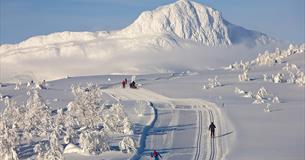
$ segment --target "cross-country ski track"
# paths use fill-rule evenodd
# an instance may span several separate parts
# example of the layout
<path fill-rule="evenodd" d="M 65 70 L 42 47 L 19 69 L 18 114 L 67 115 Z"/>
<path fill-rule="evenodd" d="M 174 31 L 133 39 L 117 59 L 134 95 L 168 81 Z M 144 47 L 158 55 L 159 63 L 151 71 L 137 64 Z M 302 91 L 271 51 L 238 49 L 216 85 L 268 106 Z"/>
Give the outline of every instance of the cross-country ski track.
<path fill-rule="evenodd" d="M 130 89 L 128 88 L 124 89 L 117 86 L 114 86 L 103 90 L 103 92 L 116 98 L 118 101 L 123 100 L 137 100 L 147 101 L 153 108 L 155 115 L 154 119 L 150 125 L 146 127 L 146 131 L 142 133 L 141 138 L 145 143 L 139 143 L 138 155 L 132 157 L 132 159 L 150 159 L 150 153 L 155 149 L 160 152 L 164 159 L 173 160 L 184 160 L 188 159 L 197 160 L 219 160 L 224 158 L 228 151 L 228 141 L 224 135 L 228 131 L 221 110 L 215 104 L 199 99 L 170 98 L 143 88 L 135 89 Z M 215 138 L 211 138 L 208 128 L 211 121 L 215 122 L 216 128 Z"/>

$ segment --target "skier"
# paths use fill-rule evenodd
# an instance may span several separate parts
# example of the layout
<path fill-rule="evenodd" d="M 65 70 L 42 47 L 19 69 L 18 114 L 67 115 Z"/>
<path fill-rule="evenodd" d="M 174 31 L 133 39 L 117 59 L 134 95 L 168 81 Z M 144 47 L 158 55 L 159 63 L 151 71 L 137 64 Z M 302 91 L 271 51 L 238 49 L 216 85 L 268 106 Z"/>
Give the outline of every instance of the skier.
<path fill-rule="evenodd" d="M 136 81 L 132 81 L 130 84 L 130 88 L 132 88 L 136 89 L 137 88 L 135 82 Z"/>
<path fill-rule="evenodd" d="M 125 88 L 126 82 L 124 79 L 121 83 L 122 84 L 122 88 Z"/>
<path fill-rule="evenodd" d="M 155 149 L 154 152 L 151 153 L 151 159 L 152 160 L 152 158 L 155 158 L 153 160 L 159 160 L 159 156 L 162 160 L 162 155 L 161 157 L 160 153 L 158 153 Z"/>
<path fill-rule="evenodd" d="M 211 138 L 215 138 L 215 129 L 216 127 L 212 121 L 209 127 L 210 132 L 211 130 Z"/>

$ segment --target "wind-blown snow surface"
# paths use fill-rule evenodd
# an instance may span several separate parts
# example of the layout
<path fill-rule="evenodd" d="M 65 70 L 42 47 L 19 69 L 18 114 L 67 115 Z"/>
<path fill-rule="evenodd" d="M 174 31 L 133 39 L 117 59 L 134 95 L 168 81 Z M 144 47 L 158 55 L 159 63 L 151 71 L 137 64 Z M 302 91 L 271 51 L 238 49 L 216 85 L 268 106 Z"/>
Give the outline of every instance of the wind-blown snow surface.
<path fill-rule="evenodd" d="M 195 73 L 191 72 L 186 72 L 170 74 L 138 75 L 136 81 L 141 84 L 140 89 L 134 90 L 129 88 L 125 89 L 120 88 L 119 84 L 122 79 L 130 76 L 111 75 L 84 77 L 76 77 L 47 82 L 47 89 L 40 90 L 41 95 L 53 109 L 65 107 L 73 98 L 70 92 L 71 84 L 92 82 L 100 85 L 104 94 L 104 99 L 109 99 L 109 105 L 119 99 L 124 105 L 126 111 L 131 119 L 143 125 L 150 123 L 153 113 L 145 114 L 142 120 L 134 114 L 134 100 L 152 101 L 157 110 L 157 118 L 152 128 L 147 131 L 144 151 L 140 155 L 143 159 L 147 159 L 151 150 L 156 149 L 167 159 L 183 160 L 188 159 L 210 159 L 212 153 L 216 153 L 214 159 L 220 159 L 255 160 L 259 159 L 278 160 L 301 160 L 305 159 L 304 150 L 304 114 L 305 94 L 304 90 L 305 80 L 304 46 L 297 48 L 292 47 L 284 51 L 278 51 L 273 53 L 263 54 L 249 63 L 245 61 L 234 64 L 225 69 L 207 70 Z M 9 84 L 1 88 L 1 95 L 6 95 L 22 104 L 26 98 L 27 88 L 25 84 L 18 86 L 19 90 L 14 90 L 15 84 Z M 124 159 L 132 155 L 112 152 L 106 152 L 98 156 L 91 156 L 74 153 L 65 154 L 66 158 L 77 159 Z M 210 141 L 207 128 L 210 121 L 209 108 L 215 116 L 216 130 L 215 147 L 209 147 Z M 210 85 L 209 89 L 203 89 L 203 86 L 208 84 L 208 78 L 213 79 L 217 75 L 217 85 Z M 239 76 L 244 70 L 248 70 L 249 80 L 239 81 Z M 277 77 L 278 73 L 282 73 L 282 78 Z M 279 101 L 273 101 L 274 97 L 278 97 Z M 270 104 L 269 110 L 264 109 Z M 252 103 L 259 100 L 260 103 Z M 3 101 L 0 108 L 3 109 Z"/>
<path fill-rule="evenodd" d="M 198 59 L 206 55 L 214 55 L 205 50 L 197 54 L 190 55 L 186 52 L 196 52 L 196 50 L 203 50 L 201 45 L 208 46 L 213 46 L 217 49 L 209 52 L 217 52 L 219 46 L 225 47 L 233 45 L 242 45 L 254 47 L 273 43 L 275 40 L 262 33 L 245 29 L 239 26 L 233 25 L 223 18 L 220 12 L 210 7 L 195 2 L 184 0 L 180 0 L 175 3 L 163 6 L 151 11 L 143 12 L 130 26 L 118 31 L 82 32 L 67 32 L 55 33 L 30 38 L 18 44 L 4 44 L 0 46 L 0 53 L 3 73 L 1 78 L 8 82 L 18 78 L 31 79 L 54 79 L 61 78 L 67 75 L 101 74 L 120 73 L 153 73 L 162 71 L 165 72 L 174 69 L 178 70 L 182 68 L 187 69 L 193 69 L 198 67 L 189 67 L 181 66 L 177 57 L 194 57 L 194 59 Z M 203 62 L 201 68 L 212 67 L 205 64 L 204 62 L 215 61 L 212 56 L 208 59 L 202 58 Z M 168 66 L 164 66 L 164 64 L 156 63 L 161 59 L 167 59 Z M 147 65 L 145 64 L 150 61 L 155 63 Z M 180 55 L 174 55 L 183 52 L 186 54 Z M 125 59 L 134 61 L 128 61 L 126 66 Z M 234 52 L 244 52 L 236 49 Z M 223 50 L 221 54 L 227 54 Z M 198 48 L 194 51 L 189 49 Z M 88 69 L 92 73 L 87 73 Z M 98 70 L 93 68 L 101 68 Z"/>

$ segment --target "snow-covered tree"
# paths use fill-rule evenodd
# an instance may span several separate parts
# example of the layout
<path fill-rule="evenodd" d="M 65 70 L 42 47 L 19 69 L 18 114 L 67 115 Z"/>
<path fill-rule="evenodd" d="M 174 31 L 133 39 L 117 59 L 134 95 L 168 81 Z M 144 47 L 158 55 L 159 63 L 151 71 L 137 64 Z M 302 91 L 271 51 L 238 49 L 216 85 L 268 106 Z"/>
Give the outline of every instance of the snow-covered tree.
<path fill-rule="evenodd" d="M 132 125 L 129 120 L 125 112 L 124 113 L 123 106 L 120 104 L 115 104 L 103 114 L 103 125 L 107 133 L 111 134 L 115 133 L 128 134 L 132 134 Z"/>
<path fill-rule="evenodd" d="M 296 84 L 300 86 L 305 86 L 305 76 L 303 72 L 299 74 L 295 81 Z"/>
<path fill-rule="evenodd" d="M 133 133 L 132 127 L 133 129 L 132 124 L 126 116 L 123 121 L 123 133 L 125 134 L 132 135 Z"/>
<path fill-rule="evenodd" d="M 235 62 L 235 63 L 230 65 L 229 68 L 229 69 L 234 70 L 250 70 L 250 64 L 252 64 L 248 61 L 244 62 L 242 60 L 238 63 L 239 62 Z"/>
<path fill-rule="evenodd" d="M 134 140 L 130 137 L 125 137 L 122 139 L 123 140 L 119 142 L 119 147 L 122 152 L 130 153 L 134 153 L 136 151 L 135 144 Z"/>
<path fill-rule="evenodd" d="M 258 91 L 255 97 L 257 99 L 265 99 L 270 95 L 264 87 L 261 87 Z"/>
<path fill-rule="evenodd" d="M 104 108 L 102 101 L 100 88 L 92 84 L 92 86 L 88 86 L 87 88 L 83 89 L 79 86 L 72 86 L 72 93 L 73 93 L 75 97 L 74 101 L 70 102 L 68 106 L 69 114 L 70 118 L 73 119 L 77 119 L 77 123 L 82 126 L 85 126 L 89 128 L 94 128 L 99 127 L 102 123 L 102 116 L 101 114 Z"/>
<path fill-rule="evenodd" d="M 48 149 L 45 153 L 44 156 L 44 160 L 62 160 L 63 158 L 63 148 L 59 141 L 60 139 L 58 138 L 60 138 L 58 134 L 54 131 L 53 131 L 49 137 L 49 143 L 50 145 Z"/>
<path fill-rule="evenodd" d="M 110 147 L 107 139 L 105 135 L 100 132 L 96 131 L 90 131 L 86 130 L 80 134 L 80 138 L 79 141 L 80 145 L 84 152 L 92 154 L 99 154 L 102 152 L 110 150 Z"/>
<path fill-rule="evenodd" d="M 52 123 L 51 111 L 42 98 L 39 94 L 37 90 L 30 90 L 30 95 L 27 101 L 26 106 L 26 111 L 24 117 L 25 126 L 24 127 L 25 131 L 28 132 L 34 136 L 44 136 L 48 135 L 48 133 L 52 128 L 53 124 Z"/>
<path fill-rule="evenodd" d="M 203 89 L 208 89 L 218 87 L 223 85 L 217 80 L 219 78 L 216 76 L 215 75 L 214 79 L 209 78 L 208 80 L 208 84 L 203 86 Z"/>
<path fill-rule="evenodd" d="M 271 112 L 271 106 L 268 102 L 264 109 L 264 112 Z"/>
<path fill-rule="evenodd" d="M 16 151 L 16 147 L 18 143 L 16 130 L 12 129 L 13 128 L 8 128 L 8 127 L 5 123 L 5 122 L 1 120 L 0 125 L 0 133 L 1 131 L 0 140 L 0 158 L 4 160 L 19 160 L 18 155 Z"/>
<path fill-rule="evenodd" d="M 21 89 L 21 85 L 22 85 L 21 81 L 18 81 L 18 83 L 17 81 L 14 89 L 16 90 L 20 90 Z"/>
<path fill-rule="evenodd" d="M 263 74 L 263 77 L 264 81 L 268 81 L 266 82 L 270 81 L 270 77 L 266 74 Z"/>
<path fill-rule="evenodd" d="M 70 143 L 75 144 L 77 144 L 77 142 L 79 138 L 78 134 L 77 133 L 72 127 L 68 127 L 67 129 L 66 127 L 66 130 L 64 138 L 64 143 L 66 144 Z"/>
<path fill-rule="evenodd" d="M 276 95 L 274 98 L 273 96 L 272 103 L 281 103 L 278 97 Z"/>
<path fill-rule="evenodd" d="M 34 151 L 36 154 L 36 160 L 44 160 L 45 157 L 44 157 L 46 153 L 49 148 L 49 146 L 44 142 L 42 141 L 40 142 L 34 146 Z"/>
<path fill-rule="evenodd" d="M 272 82 L 275 83 L 284 83 L 286 81 L 284 77 L 286 76 L 282 73 L 278 73 L 274 75 L 272 73 Z"/>
<path fill-rule="evenodd" d="M 245 81 L 249 81 L 250 80 L 248 76 L 248 70 L 244 70 L 243 74 L 240 74 L 238 77 L 239 81 L 241 82 Z"/>
<path fill-rule="evenodd" d="M 35 87 L 37 89 L 47 89 L 47 85 L 45 80 L 42 81 L 37 83 L 36 82 Z"/>

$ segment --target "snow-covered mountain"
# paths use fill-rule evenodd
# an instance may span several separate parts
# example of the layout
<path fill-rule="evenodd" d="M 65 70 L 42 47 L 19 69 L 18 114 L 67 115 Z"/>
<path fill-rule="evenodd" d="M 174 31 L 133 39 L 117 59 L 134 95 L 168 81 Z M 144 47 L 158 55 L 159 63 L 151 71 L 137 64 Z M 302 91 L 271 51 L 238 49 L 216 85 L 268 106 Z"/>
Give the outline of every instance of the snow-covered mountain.
<path fill-rule="evenodd" d="M 152 11 L 143 12 L 135 22 L 120 32 L 124 35 L 134 37 L 145 35 L 169 35 L 173 39 L 179 38 L 185 40 L 190 40 L 210 46 L 227 45 L 237 44 L 243 42 L 247 43 L 249 45 L 266 44 L 270 43 L 273 39 L 262 33 L 255 31 L 248 30 L 230 23 L 223 18 L 220 12 L 210 7 L 194 2 L 186 0 L 179 0 L 175 3 L 160 7 Z"/>
<path fill-rule="evenodd" d="M 174 47 L 181 44 L 181 40 L 189 40 L 210 46 L 229 45 L 237 44 L 243 42 L 249 45 L 263 44 L 267 44 L 275 40 L 269 37 L 265 34 L 256 31 L 248 30 L 242 27 L 232 24 L 223 18 L 220 12 L 212 8 L 192 1 L 184 0 L 178 0 L 177 2 L 156 8 L 155 10 L 143 12 L 131 25 L 119 31 L 107 32 L 67 32 L 55 33 L 44 36 L 36 36 L 15 45 L 3 45 L 0 50 L 4 51 L 12 49 L 42 46 L 53 44 L 59 44 L 71 42 L 82 42 L 95 41 L 99 42 L 106 41 L 110 39 L 115 39 L 117 44 L 123 41 L 133 41 L 133 44 L 137 44 L 137 40 L 143 42 L 143 38 L 148 47 L 150 45 L 161 47 Z"/>
<path fill-rule="evenodd" d="M 132 24 L 121 30 L 115 31 L 81 32 L 67 32 L 54 33 L 47 35 L 35 36 L 17 44 L 6 44 L 0 45 L 0 55 L 5 66 L 14 66 L 13 68 L 9 67 L 14 73 L 26 69 L 33 73 L 34 68 L 41 68 L 41 63 L 38 67 L 31 64 L 46 60 L 50 61 L 55 60 L 52 64 L 61 62 L 62 68 L 67 66 L 67 61 L 71 62 L 77 58 L 92 60 L 99 63 L 106 61 L 118 61 L 113 57 L 120 57 L 130 55 L 129 53 L 139 53 L 164 50 L 171 50 L 177 48 L 192 48 L 193 45 L 212 46 L 228 46 L 243 43 L 249 46 L 263 45 L 275 42 L 275 40 L 260 32 L 248 30 L 230 23 L 223 18 L 220 12 L 210 7 L 194 2 L 186 0 L 179 0 L 174 3 L 159 7 L 151 11 L 144 11 Z M 128 69 L 129 71 L 139 70 L 134 67 Z M 31 67 L 25 67 L 25 63 L 32 65 Z"/>

